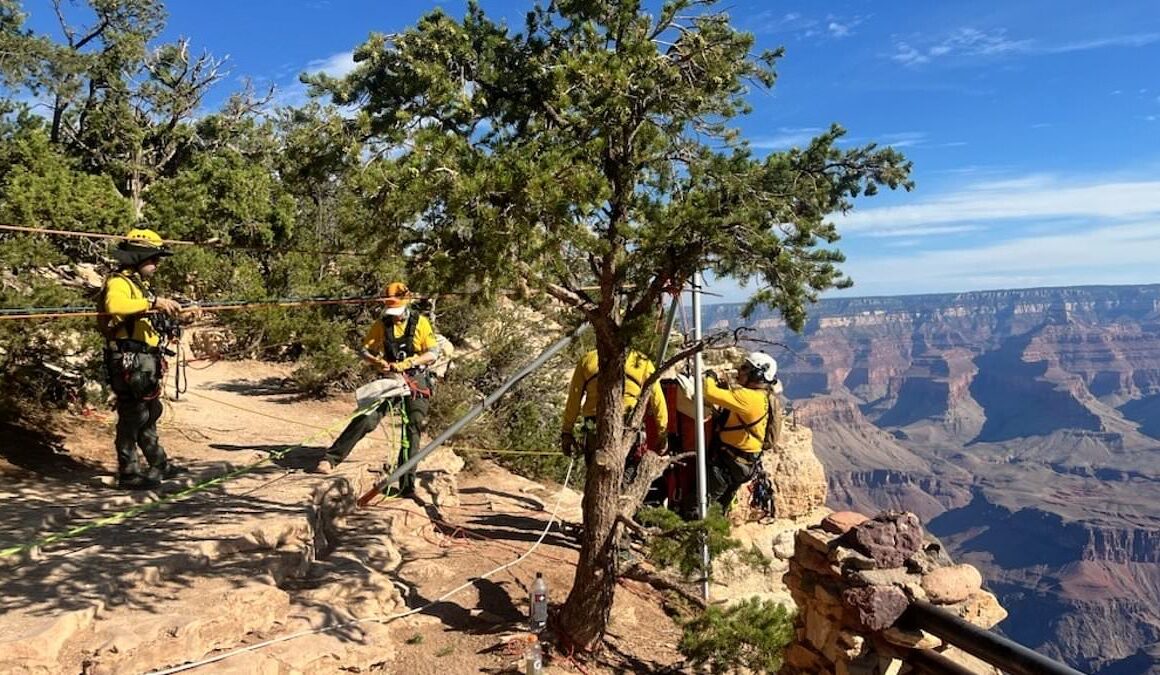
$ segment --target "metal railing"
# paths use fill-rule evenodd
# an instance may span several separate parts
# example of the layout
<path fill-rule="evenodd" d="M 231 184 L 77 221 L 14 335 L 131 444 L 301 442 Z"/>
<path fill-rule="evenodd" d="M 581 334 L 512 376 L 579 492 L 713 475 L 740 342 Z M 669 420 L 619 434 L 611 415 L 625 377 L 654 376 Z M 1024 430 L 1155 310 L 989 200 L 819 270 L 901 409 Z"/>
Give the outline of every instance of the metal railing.
<path fill-rule="evenodd" d="M 937 652 L 916 649 L 909 652 L 904 659 L 906 663 L 913 667 L 914 671 L 926 675 L 978 675 L 977 673 Z"/>
<path fill-rule="evenodd" d="M 974 625 L 928 602 L 918 601 L 912 603 L 898 622 L 900 627 L 911 629 L 921 629 L 999 669 L 1012 675 L 1084 675 L 1078 671 L 997 634 Z M 918 671 L 934 675 L 973 675 L 971 671 L 934 652 L 914 650 L 906 658 Z"/>

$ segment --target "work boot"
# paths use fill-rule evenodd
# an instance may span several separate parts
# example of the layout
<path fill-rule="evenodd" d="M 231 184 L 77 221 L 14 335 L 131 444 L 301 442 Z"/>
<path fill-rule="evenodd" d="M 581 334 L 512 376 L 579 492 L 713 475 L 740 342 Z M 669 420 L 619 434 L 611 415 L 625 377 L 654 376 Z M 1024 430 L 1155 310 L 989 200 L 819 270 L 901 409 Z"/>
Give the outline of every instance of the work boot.
<path fill-rule="evenodd" d="M 190 473 L 188 468 L 169 462 L 161 472 L 162 479 L 171 479 L 181 475 Z"/>
<path fill-rule="evenodd" d="M 141 474 L 119 475 L 117 482 L 117 488 L 127 490 L 147 490 L 159 487 L 159 482 Z"/>

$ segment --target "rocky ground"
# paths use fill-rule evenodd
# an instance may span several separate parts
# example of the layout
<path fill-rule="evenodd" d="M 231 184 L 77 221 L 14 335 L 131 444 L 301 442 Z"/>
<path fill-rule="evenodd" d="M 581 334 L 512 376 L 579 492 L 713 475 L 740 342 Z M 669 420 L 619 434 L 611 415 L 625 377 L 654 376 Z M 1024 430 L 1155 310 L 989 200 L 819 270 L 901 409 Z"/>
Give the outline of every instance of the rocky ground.
<path fill-rule="evenodd" d="M 421 471 L 417 500 L 388 499 L 343 516 L 352 499 L 371 485 L 393 444 L 385 433 L 370 437 L 329 477 L 306 472 L 337 432 L 353 406 L 341 397 L 327 401 L 301 400 L 282 392 L 283 369 L 268 364 L 223 362 L 190 374 L 190 392 L 168 405 L 161 432 L 171 456 L 194 470 L 189 478 L 151 493 L 125 494 L 105 486 L 112 469 L 112 414 L 101 412 L 73 420 L 57 446 L 18 436 L 0 440 L 0 548 L 95 522 L 103 524 L 21 555 L 0 560 L 0 671 L 20 673 L 109 673 L 158 671 L 250 646 L 254 649 L 199 668 L 195 672 L 279 673 L 362 672 L 515 672 L 524 645 L 527 587 L 538 570 L 547 577 L 553 602 L 562 602 L 570 585 L 577 551 L 566 526 L 555 525 L 532 557 L 485 580 L 479 576 L 524 553 L 544 529 L 558 500 L 561 520 L 578 523 L 580 496 L 575 490 L 533 483 L 485 462 L 469 474 L 452 451 L 440 451 Z M 608 650 L 582 665 L 558 654 L 547 672 L 674 672 L 682 667 L 674 647 L 680 634 L 653 588 L 626 580 L 617 596 Z M 786 563 L 778 561 L 774 574 L 762 579 L 723 579 L 713 592 L 723 599 L 756 593 L 788 600 L 780 578 Z M 791 532 L 825 514 L 821 511 L 796 521 L 744 526 L 738 535 L 773 553 L 776 532 Z M 274 456 L 280 457 L 208 490 L 153 508 L 147 505 L 206 479 Z M 444 592 L 471 581 L 462 592 L 433 604 Z M 134 506 L 148 509 L 122 519 Z M 263 646 L 264 641 L 301 636 Z"/>

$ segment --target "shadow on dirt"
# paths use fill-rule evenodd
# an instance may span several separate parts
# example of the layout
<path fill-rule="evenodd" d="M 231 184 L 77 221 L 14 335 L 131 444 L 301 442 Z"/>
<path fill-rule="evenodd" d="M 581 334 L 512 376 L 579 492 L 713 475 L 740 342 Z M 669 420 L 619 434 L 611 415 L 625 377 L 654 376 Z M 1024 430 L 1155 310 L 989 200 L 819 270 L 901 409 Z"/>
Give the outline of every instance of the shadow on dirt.
<path fill-rule="evenodd" d="M 223 391 L 249 397 L 265 397 L 270 402 L 282 404 L 292 404 L 316 398 L 295 385 L 291 379 L 279 377 L 267 377 L 259 380 L 236 379 L 214 384 L 208 388 L 215 390 Z"/>
<path fill-rule="evenodd" d="M 65 436 L 61 433 L 38 428 L 30 429 L 24 426 L 8 422 L 0 424 L 0 457 L 11 465 L 42 476 L 67 480 L 87 480 L 104 471 L 101 465 L 88 459 L 75 457 L 68 452 L 64 445 Z M 112 439 L 110 438 L 110 456 L 112 453 Z"/>
<path fill-rule="evenodd" d="M 295 446 L 291 444 L 273 445 L 238 445 L 218 443 L 210 443 L 209 448 L 230 452 L 254 452 L 269 455 L 284 453 L 271 463 L 282 468 L 296 470 L 312 470 L 322 458 L 328 448 L 320 446 Z"/>

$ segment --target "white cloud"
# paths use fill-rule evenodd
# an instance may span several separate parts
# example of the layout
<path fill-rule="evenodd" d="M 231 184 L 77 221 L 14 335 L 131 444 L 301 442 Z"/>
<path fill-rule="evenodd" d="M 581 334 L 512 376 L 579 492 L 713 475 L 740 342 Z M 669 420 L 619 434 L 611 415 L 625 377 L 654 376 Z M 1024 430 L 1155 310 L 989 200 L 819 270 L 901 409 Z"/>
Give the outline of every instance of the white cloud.
<path fill-rule="evenodd" d="M 324 58 L 310 61 L 306 67 L 306 71 L 312 73 L 322 73 L 334 77 L 342 77 L 353 71 L 356 65 L 353 59 L 353 51 L 348 51 L 350 50 L 336 53 Z"/>
<path fill-rule="evenodd" d="M 1072 218 L 1113 220 L 1160 214 L 1160 180 L 1115 180 L 1076 182 L 1065 182 L 1046 176 L 1037 175 L 995 182 L 979 183 L 962 190 L 911 204 L 858 210 L 835 219 L 841 232 L 899 231 L 944 224 L 1037 219 L 1042 220 Z"/>
<path fill-rule="evenodd" d="M 829 14 L 823 19 L 798 12 L 779 13 L 769 10 L 758 13 L 746 21 L 747 28 L 758 33 L 789 33 L 800 39 L 819 37 L 823 38 L 842 39 L 854 35 L 854 29 L 868 18 L 863 16 L 840 16 Z"/>
<path fill-rule="evenodd" d="M 1155 261 L 1160 258 L 1160 219 L 1150 219 L 1069 233 L 1027 237 L 969 248 L 917 251 L 875 258 L 855 257 L 842 268 L 856 280 L 855 294 L 945 292 L 1044 285 L 1156 283 Z"/>
<path fill-rule="evenodd" d="M 1016 54 L 1061 54 L 1116 47 L 1131 48 L 1146 46 L 1160 41 L 1160 33 L 1129 34 L 1083 39 L 1057 44 L 1049 44 L 1031 39 L 1011 39 L 1005 30 L 986 31 L 971 27 L 963 27 L 935 39 L 914 36 L 896 41 L 891 59 L 906 66 L 916 66 L 929 63 L 933 60 L 956 57 L 964 59 L 1002 56 Z"/>
<path fill-rule="evenodd" d="M 828 23 L 827 28 L 831 35 L 837 38 L 841 38 L 849 36 L 851 34 L 850 27 L 847 25 L 833 21 Z"/>
<path fill-rule="evenodd" d="M 1041 46 L 1040 51 L 1047 53 L 1064 53 L 1112 47 L 1128 47 L 1132 48 L 1146 46 L 1160 41 L 1160 33 L 1145 33 L 1141 34 L 1130 34 L 1083 40 L 1055 45 Z"/>
<path fill-rule="evenodd" d="M 867 237 L 878 238 L 917 237 L 934 235 L 957 234 L 979 231 L 985 228 L 981 225 L 946 225 L 944 226 L 918 227 L 896 230 L 885 229 L 864 233 Z"/>
<path fill-rule="evenodd" d="M 751 148 L 763 150 L 782 150 L 794 147 L 804 147 L 816 136 L 826 130 L 816 127 L 794 128 L 783 127 L 778 129 L 776 134 L 769 136 L 760 136 L 749 139 L 749 144 Z"/>
<path fill-rule="evenodd" d="M 898 147 L 909 147 L 921 144 L 926 140 L 927 136 L 926 132 L 913 131 L 884 134 L 876 140 L 880 145 Z"/>
<path fill-rule="evenodd" d="M 895 61 L 908 66 L 912 66 L 927 63 L 931 60 L 931 57 L 921 52 L 917 49 L 904 42 L 900 42 L 895 45 L 895 53 L 891 58 Z M 944 51 L 939 51 L 935 53 L 932 50 L 932 55 L 941 55 L 947 53 Z M 933 50 L 942 50 L 942 47 L 930 48 Z"/>
<path fill-rule="evenodd" d="M 892 59 L 905 65 L 915 65 L 929 62 L 934 58 L 941 58 L 953 55 L 964 56 L 988 56 L 1022 50 L 1027 48 L 1031 42 L 1024 40 L 1015 40 L 1008 38 L 1005 31 L 986 32 L 970 27 L 963 27 L 933 42 L 917 48 L 908 42 L 901 41 L 896 43 Z"/>
<path fill-rule="evenodd" d="M 332 54 L 326 57 L 309 61 L 303 68 L 284 68 L 287 81 L 279 86 L 274 103 L 278 106 L 301 106 L 307 103 L 309 98 L 306 86 L 298 79 L 300 73 L 316 74 L 320 73 L 339 78 L 344 76 L 353 71 L 356 65 L 353 59 L 353 52 L 348 50 Z"/>

